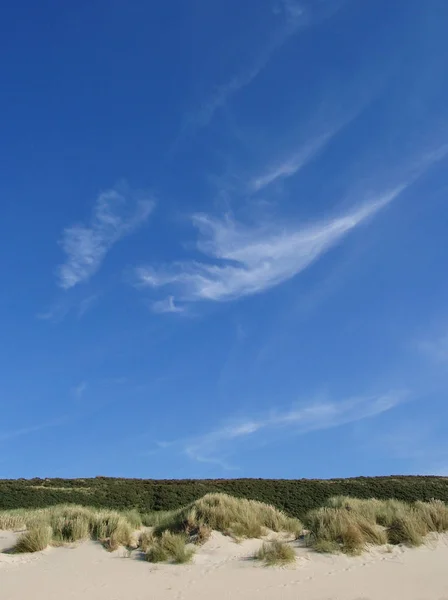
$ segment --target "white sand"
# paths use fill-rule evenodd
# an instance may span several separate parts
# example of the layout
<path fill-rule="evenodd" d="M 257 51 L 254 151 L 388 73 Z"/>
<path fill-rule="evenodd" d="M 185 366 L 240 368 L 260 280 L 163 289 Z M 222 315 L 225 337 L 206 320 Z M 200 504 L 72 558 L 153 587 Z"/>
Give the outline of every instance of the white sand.
<path fill-rule="evenodd" d="M 215 532 L 209 542 L 199 549 L 191 565 L 152 565 L 140 560 L 136 551 L 131 558 L 125 558 L 123 549 L 111 554 L 107 552 L 98 544 L 89 542 L 70 548 L 52 548 L 38 554 L 22 555 L 0 554 L 0 600 L 22 600 L 26 598 L 37 600 L 266 600 L 448 600 L 448 536 L 433 538 L 426 546 L 418 549 L 395 548 L 390 553 L 378 548 L 354 559 L 344 556 L 322 556 L 297 547 L 298 560 L 294 566 L 282 568 L 264 567 L 248 559 L 261 542 L 253 540 L 238 544 Z M 14 534 L 0 531 L 0 548 L 6 549 L 14 540 Z"/>
<path fill-rule="evenodd" d="M 0 530 L 0 553 L 11 548 L 17 540 L 19 534 L 9 531 L 4 531 Z M 0 559 L 0 565 L 1 563 L 1 557 Z"/>

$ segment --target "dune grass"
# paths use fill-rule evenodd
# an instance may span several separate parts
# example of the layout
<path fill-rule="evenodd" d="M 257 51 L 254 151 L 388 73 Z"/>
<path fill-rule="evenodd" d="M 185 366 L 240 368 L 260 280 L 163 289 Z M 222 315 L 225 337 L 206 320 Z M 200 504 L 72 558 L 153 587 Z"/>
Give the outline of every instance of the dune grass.
<path fill-rule="evenodd" d="M 408 504 L 395 500 L 380 501 L 376 499 L 365 500 L 342 497 L 334 497 L 328 501 L 327 506 L 309 513 L 305 523 L 310 532 L 312 546 L 319 552 L 342 552 L 350 554 L 357 554 L 363 551 L 367 545 L 404 544 L 410 546 L 418 546 L 424 543 L 425 537 L 432 532 L 440 533 L 448 530 L 448 506 L 437 500 Z"/>
<path fill-rule="evenodd" d="M 218 494 L 209 494 L 178 511 L 165 515 L 164 519 L 154 528 L 157 534 L 165 531 L 184 532 L 193 538 L 198 535 L 201 539 L 206 532 L 213 530 L 229 535 L 237 539 L 262 537 L 268 530 L 279 532 L 289 532 L 297 536 L 302 530 L 302 524 L 296 519 L 291 518 L 274 507 L 255 501 Z"/>
<path fill-rule="evenodd" d="M 326 545 L 335 549 L 337 544 L 340 551 L 349 554 L 358 554 L 363 551 L 368 543 L 379 545 L 386 544 L 388 540 L 385 531 L 380 528 L 376 523 L 370 521 L 364 516 L 354 511 L 349 511 L 343 508 L 324 507 L 310 513 L 307 517 L 305 523 L 312 535 L 314 544 L 318 543 L 320 553 Z"/>
<path fill-rule="evenodd" d="M 139 530 L 143 525 L 142 516 L 136 509 L 132 509 L 120 513 L 123 518 L 129 523 L 133 530 Z"/>
<path fill-rule="evenodd" d="M 41 551 L 47 548 L 51 544 L 53 533 L 51 526 L 44 522 L 36 525 L 20 536 L 13 550 L 16 553 L 32 553 Z"/>
<path fill-rule="evenodd" d="M 81 540 L 86 539 L 90 536 L 91 514 L 88 509 L 75 506 L 60 506 L 48 511 L 46 518 L 53 530 L 53 541 L 60 544 L 75 542 Z"/>
<path fill-rule="evenodd" d="M 332 540 L 322 538 L 318 538 L 313 540 L 312 546 L 314 551 L 318 553 L 327 554 L 337 554 L 341 552 L 341 546 L 339 542 Z"/>
<path fill-rule="evenodd" d="M 405 514 L 397 515 L 387 530 L 389 543 L 396 545 L 402 543 L 406 545 L 416 547 L 421 545 L 424 543 L 424 539 L 429 532 L 428 528 L 417 511 L 411 510 Z"/>
<path fill-rule="evenodd" d="M 163 524 L 171 521 L 175 515 L 177 515 L 180 509 L 165 511 L 163 510 L 144 513 L 141 516 L 143 526 L 148 527 L 155 527 L 163 525 Z"/>
<path fill-rule="evenodd" d="M 430 531 L 441 533 L 448 531 L 448 506 L 440 500 L 433 500 L 427 503 L 419 501 L 415 503 L 415 508 L 428 529 Z"/>
<path fill-rule="evenodd" d="M 285 542 L 278 540 L 272 540 L 274 541 L 264 542 L 258 551 L 255 553 L 254 558 L 257 560 L 263 561 L 267 566 L 284 565 L 292 563 L 296 560 L 296 555 L 293 547 Z"/>
<path fill-rule="evenodd" d="M 296 537 L 304 530 L 301 522 L 268 505 L 255 501 L 216 493 L 208 494 L 178 510 L 140 515 L 136 510 L 121 512 L 70 505 L 62 505 L 41 509 L 0 511 L 0 529 L 26 530 L 19 539 L 16 552 L 37 552 L 50 545 L 63 545 L 86 539 L 97 540 L 112 552 L 121 546 L 135 548 L 134 533 L 144 525 L 152 529 L 141 534 L 139 545 L 147 560 L 154 562 L 167 561 L 181 563 L 191 559 L 192 553 L 189 544 L 199 545 L 207 541 L 214 529 L 237 540 L 248 538 L 262 538 L 268 531 L 287 532 Z M 305 519 L 309 543 L 317 552 L 359 554 L 369 545 L 404 544 L 411 546 L 421 545 L 428 534 L 448 531 L 448 506 L 439 500 L 409 504 L 396 500 L 367 500 L 339 496 L 329 499 L 324 507 L 309 512 Z M 284 548 L 293 549 L 281 541 L 266 543 L 260 550 L 259 559 L 269 563 L 268 552 L 281 554 Z"/>
<path fill-rule="evenodd" d="M 18 510 L 4 511 L 0 512 L 0 529 L 5 530 L 17 531 L 26 527 L 24 513 L 23 509 L 16 509 Z"/>
<path fill-rule="evenodd" d="M 144 531 L 140 534 L 138 542 L 138 546 L 142 552 L 146 553 L 149 549 L 154 543 L 156 538 L 153 532 L 149 530 L 145 531 Z"/>
<path fill-rule="evenodd" d="M 361 499 L 341 496 L 337 496 L 329 499 L 326 505 L 331 508 L 339 508 L 354 512 L 364 517 L 369 521 L 385 527 L 389 527 L 397 515 L 407 511 L 411 505 L 394 499 L 389 500 L 367 499 Z"/>
<path fill-rule="evenodd" d="M 155 536 L 151 539 L 147 539 L 148 544 L 145 554 L 145 559 L 149 562 L 155 563 L 162 562 L 171 562 L 175 564 L 182 564 L 190 562 L 194 554 L 194 549 L 187 547 L 188 537 L 184 534 L 177 534 L 169 531 L 165 531 L 158 537 Z"/>
<path fill-rule="evenodd" d="M 18 530 L 27 529 L 19 540 L 16 550 L 22 552 L 36 552 L 49 545 L 58 546 L 87 539 L 99 540 L 108 550 L 115 550 L 120 546 L 131 546 L 133 542 L 133 533 L 137 526 L 141 526 L 141 519 L 137 520 L 136 515 L 127 513 L 122 514 L 115 511 L 98 510 L 74 505 L 61 505 L 42 509 L 11 511 L 0 513 L 0 529 Z"/>
<path fill-rule="evenodd" d="M 100 541 L 109 550 L 114 551 L 120 546 L 130 547 L 133 543 L 133 533 L 134 529 L 131 523 L 127 520 L 125 516 L 115 511 L 100 511 L 93 515 L 90 524 L 91 538 Z"/>
<path fill-rule="evenodd" d="M 136 511 L 116 512 L 71 505 L 64 505 L 28 511 L 0 513 L 0 524 L 5 528 L 11 529 L 20 528 L 34 531 L 40 523 L 47 525 L 51 534 L 50 544 L 57 545 L 72 543 L 86 539 L 99 540 L 108 550 L 114 550 L 121 546 L 129 547 L 133 545 L 133 533 L 143 525 L 152 527 L 154 532 L 141 535 L 140 546 L 150 560 L 159 561 L 166 555 L 171 562 L 185 562 L 191 558 L 191 552 L 186 546 L 188 542 L 198 545 L 205 543 L 214 529 L 236 539 L 251 538 L 259 538 L 269 531 L 288 532 L 296 536 L 302 531 L 301 523 L 271 506 L 251 500 L 236 498 L 222 494 L 209 494 L 179 510 L 160 513 L 150 513 L 141 515 Z"/>
<path fill-rule="evenodd" d="M 186 546 L 188 542 L 198 545 L 205 543 L 214 529 L 237 540 L 248 538 L 259 538 L 269 531 L 288 532 L 297 537 L 302 530 L 302 524 L 296 519 L 291 518 L 271 506 L 255 501 L 228 496 L 224 494 L 207 494 L 207 495 L 179 510 L 161 513 L 161 515 L 143 515 L 142 521 L 146 525 L 152 525 L 154 529 L 151 533 L 145 532 L 140 537 L 140 547 L 145 553 L 146 560 L 153 562 L 168 561 L 178 563 L 188 562 L 192 556 L 192 550 Z M 273 543 L 269 545 L 270 551 L 263 560 L 274 560 L 272 552 L 278 547 Z M 285 557 L 280 560 L 288 560 L 286 554 L 291 548 L 285 545 Z"/>

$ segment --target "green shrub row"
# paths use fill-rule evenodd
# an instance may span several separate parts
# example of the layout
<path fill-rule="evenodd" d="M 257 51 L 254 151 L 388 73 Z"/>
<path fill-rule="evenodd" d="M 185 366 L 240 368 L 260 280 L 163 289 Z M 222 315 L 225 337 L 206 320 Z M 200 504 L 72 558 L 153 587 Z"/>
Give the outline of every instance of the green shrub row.
<path fill-rule="evenodd" d="M 291 516 L 303 519 L 305 514 L 324 505 L 331 496 L 348 496 L 363 499 L 375 498 L 382 499 L 393 499 L 409 502 L 439 499 L 448 502 L 448 478 L 428 476 L 392 476 L 382 477 L 323 480 L 277 480 L 255 479 L 211 480 L 146 480 L 99 477 L 88 479 L 38 479 L 0 480 L 0 510 L 19 508 L 40 508 L 66 503 L 118 510 L 137 509 L 142 512 L 178 509 L 210 493 L 217 492 L 268 503 L 284 511 Z"/>

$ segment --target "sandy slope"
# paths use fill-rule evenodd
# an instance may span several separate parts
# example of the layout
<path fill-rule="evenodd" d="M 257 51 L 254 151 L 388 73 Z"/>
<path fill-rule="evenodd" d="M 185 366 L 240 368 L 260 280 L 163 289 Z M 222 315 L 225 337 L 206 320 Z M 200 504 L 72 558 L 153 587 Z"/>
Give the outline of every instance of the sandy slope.
<path fill-rule="evenodd" d="M 414 550 L 394 548 L 391 554 L 377 549 L 357 558 L 321 556 L 298 547 L 297 565 L 286 568 L 264 568 L 247 559 L 261 543 L 255 539 L 238 545 L 216 532 L 210 541 L 198 551 L 193 564 L 184 566 L 152 565 L 141 561 L 136 553 L 130 558 L 125 558 L 122 549 L 110 555 L 98 544 L 89 542 L 70 548 L 49 549 L 40 554 L 17 556 L 0 553 L 0 600 L 22 600 L 27 597 L 36 600 L 228 600 L 302 599 L 310 600 L 448 600 L 448 537 L 444 536 L 432 541 L 425 547 Z M 14 534 L 0 532 L 0 548 L 6 549 L 14 540 Z"/>

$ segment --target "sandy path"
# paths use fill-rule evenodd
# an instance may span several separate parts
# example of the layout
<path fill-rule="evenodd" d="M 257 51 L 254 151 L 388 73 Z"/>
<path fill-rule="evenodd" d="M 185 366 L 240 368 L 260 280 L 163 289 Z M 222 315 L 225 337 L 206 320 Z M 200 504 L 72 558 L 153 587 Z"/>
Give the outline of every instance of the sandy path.
<path fill-rule="evenodd" d="M 248 541 L 238 545 L 216 533 L 212 538 L 196 555 L 194 564 L 183 566 L 151 565 L 134 558 L 125 558 L 122 550 L 110 555 L 97 544 L 90 542 L 71 548 L 50 549 L 38 555 L 13 556 L 0 553 L 0 600 L 22 600 L 30 596 L 35 600 L 243 600 L 296 600 L 448 600 L 448 537 L 442 537 L 426 546 L 415 550 L 394 549 L 392 554 L 376 550 L 357 558 L 320 556 L 299 548 L 297 565 L 287 568 L 264 568 L 247 559 L 259 545 L 260 541 Z M 0 541 L 7 535 L 0 531 Z"/>

